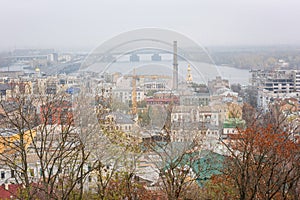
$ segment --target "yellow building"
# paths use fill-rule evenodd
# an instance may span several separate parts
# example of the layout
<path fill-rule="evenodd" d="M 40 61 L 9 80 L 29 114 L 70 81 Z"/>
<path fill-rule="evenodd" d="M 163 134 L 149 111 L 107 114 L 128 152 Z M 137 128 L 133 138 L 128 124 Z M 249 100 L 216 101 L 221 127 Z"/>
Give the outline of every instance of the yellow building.
<path fill-rule="evenodd" d="M 14 149 L 25 147 L 26 150 L 31 143 L 32 143 L 32 139 L 35 138 L 36 134 L 36 131 L 34 130 L 28 130 L 20 133 L 16 130 L 12 129 L 0 129 L 0 153 L 14 153 L 15 151 Z M 22 141 L 23 138 L 23 143 Z"/>

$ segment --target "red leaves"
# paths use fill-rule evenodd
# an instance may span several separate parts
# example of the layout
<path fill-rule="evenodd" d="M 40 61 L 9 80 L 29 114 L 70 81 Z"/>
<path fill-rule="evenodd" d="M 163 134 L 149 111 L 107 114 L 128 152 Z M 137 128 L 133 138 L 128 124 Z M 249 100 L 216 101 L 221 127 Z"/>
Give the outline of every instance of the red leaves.
<path fill-rule="evenodd" d="M 299 144 L 294 141 L 290 134 L 272 125 L 268 125 L 264 127 L 257 127 L 253 126 L 246 129 L 231 137 L 228 147 L 231 151 L 231 155 L 228 161 L 227 175 L 234 181 L 236 187 L 239 191 L 240 199 L 283 199 L 291 196 L 292 190 L 295 190 L 299 181 L 299 168 L 300 148 Z"/>

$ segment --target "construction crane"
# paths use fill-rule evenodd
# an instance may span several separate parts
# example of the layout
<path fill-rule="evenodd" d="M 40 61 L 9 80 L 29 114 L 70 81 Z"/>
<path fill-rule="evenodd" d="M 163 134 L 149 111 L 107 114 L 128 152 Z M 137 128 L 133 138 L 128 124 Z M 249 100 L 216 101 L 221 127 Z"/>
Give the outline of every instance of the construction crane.
<path fill-rule="evenodd" d="M 140 78 L 144 78 L 157 79 L 171 79 L 171 77 L 170 76 L 162 75 L 136 75 L 135 70 L 134 68 L 132 75 L 124 75 L 124 77 L 125 79 L 130 78 L 132 78 L 132 114 L 135 116 L 137 113 L 137 97 L 136 84 L 136 80 Z"/>

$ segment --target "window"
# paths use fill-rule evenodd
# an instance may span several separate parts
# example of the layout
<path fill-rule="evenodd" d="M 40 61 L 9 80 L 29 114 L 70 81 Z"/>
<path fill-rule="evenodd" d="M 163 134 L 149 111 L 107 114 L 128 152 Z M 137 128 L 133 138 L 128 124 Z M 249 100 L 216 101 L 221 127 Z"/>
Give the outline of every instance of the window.
<path fill-rule="evenodd" d="M 15 176 L 15 171 L 13 170 L 11 170 L 11 178 L 14 178 Z"/>
<path fill-rule="evenodd" d="M 49 115 L 48 118 L 48 122 L 51 126 L 53 123 L 52 115 Z"/>
<path fill-rule="evenodd" d="M 3 171 L 1 171 L 1 179 L 5 179 L 5 172 Z"/>

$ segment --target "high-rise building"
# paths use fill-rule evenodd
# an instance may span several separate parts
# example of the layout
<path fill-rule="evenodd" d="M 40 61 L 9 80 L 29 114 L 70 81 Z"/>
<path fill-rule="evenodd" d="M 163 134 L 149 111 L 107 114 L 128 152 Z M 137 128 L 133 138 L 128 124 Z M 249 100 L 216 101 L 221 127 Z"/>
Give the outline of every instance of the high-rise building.
<path fill-rule="evenodd" d="M 258 92 L 257 101 L 258 107 L 267 110 L 270 103 L 272 103 L 276 99 L 292 98 L 290 97 L 296 98 L 300 101 L 300 70 L 275 70 L 271 71 L 261 70 L 252 70 L 251 72 L 252 76 L 251 81 L 252 86 L 257 88 Z"/>

